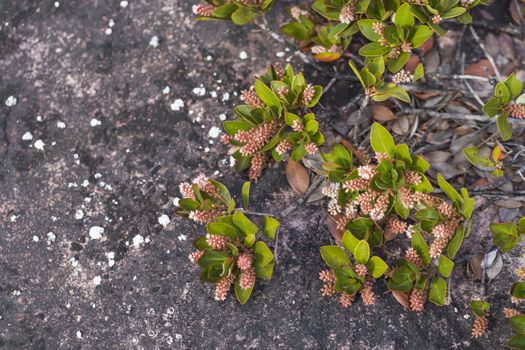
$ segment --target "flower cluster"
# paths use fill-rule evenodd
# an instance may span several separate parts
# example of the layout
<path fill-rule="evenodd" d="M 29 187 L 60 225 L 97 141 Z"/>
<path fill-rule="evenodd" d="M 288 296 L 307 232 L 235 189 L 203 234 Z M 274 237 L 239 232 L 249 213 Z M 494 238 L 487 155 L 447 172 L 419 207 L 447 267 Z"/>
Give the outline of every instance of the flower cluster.
<path fill-rule="evenodd" d="M 324 138 L 318 129 L 318 124 L 313 113 L 308 112 L 317 103 L 322 93 L 322 88 L 307 83 L 301 73 L 295 74 L 290 64 L 283 69 L 280 65 L 273 65 L 261 76 L 256 79 L 255 85 L 241 93 L 241 98 L 245 104 L 237 106 L 235 110 L 237 120 L 224 122 L 224 128 L 227 134 L 221 140 L 232 148 L 233 157 L 236 161 L 236 168 L 240 171 L 248 169 L 250 179 L 257 180 L 268 163 L 270 156 L 277 161 L 282 160 L 287 153 L 291 151 L 291 157 L 297 161 L 308 155 L 318 154 L 318 146 L 324 142 Z"/>
<path fill-rule="evenodd" d="M 342 307 L 347 307 L 351 305 L 359 293 L 363 302 L 367 306 L 375 304 L 376 300 L 376 296 L 373 289 L 374 281 L 383 275 L 387 270 L 388 266 L 380 257 L 376 256 L 370 257 L 370 248 L 366 240 L 356 240 L 349 231 L 345 231 L 345 237 L 349 239 L 343 239 L 344 246 L 353 257 L 354 262 L 341 247 L 335 246 L 325 246 L 321 247 L 321 254 L 329 269 L 321 271 L 319 275 L 320 280 L 324 283 L 320 291 L 323 296 L 332 297 L 337 297 Z"/>
<path fill-rule="evenodd" d="M 206 224 L 227 210 L 233 200 L 222 184 L 203 175 L 199 175 L 191 183 L 185 182 L 179 184 L 179 188 L 182 198 L 179 202 L 180 207 L 177 213 L 194 221 L 201 224 Z"/>

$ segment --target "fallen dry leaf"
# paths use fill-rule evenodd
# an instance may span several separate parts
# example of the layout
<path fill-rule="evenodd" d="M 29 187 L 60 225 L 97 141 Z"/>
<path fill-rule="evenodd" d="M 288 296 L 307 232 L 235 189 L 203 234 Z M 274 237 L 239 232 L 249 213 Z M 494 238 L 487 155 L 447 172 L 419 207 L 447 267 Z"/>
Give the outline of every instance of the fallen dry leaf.
<path fill-rule="evenodd" d="M 397 134 L 400 135 L 405 135 L 408 133 L 410 125 L 409 121 L 407 116 L 403 116 L 396 121 L 395 121 L 393 125 L 392 126 L 392 131 Z"/>
<path fill-rule="evenodd" d="M 295 161 L 290 158 L 288 161 L 286 168 L 286 177 L 288 182 L 294 191 L 298 193 L 298 194 L 302 194 L 306 192 L 309 186 L 310 182 L 309 176 L 307 171 L 305 167 L 301 164 Z"/>
<path fill-rule="evenodd" d="M 481 268 L 481 264 L 483 260 L 484 255 L 477 255 L 472 257 L 471 257 L 469 261 L 469 266 L 470 270 L 473 274 L 474 278 L 477 280 L 481 280 L 483 275 L 483 269 Z"/>
<path fill-rule="evenodd" d="M 419 48 L 424 56 L 425 55 L 433 48 L 434 42 L 434 37 L 432 36 L 424 42 Z"/>
<path fill-rule="evenodd" d="M 391 291 L 396 300 L 407 309 L 410 307 L 409 304 L 409 298 L 408 293 L 394 290 Z"/>
<path fill-rule="evenodd" d="M 373 118 L 378 121 L 384 122 L 392 120 L 396 118 L 395 114 L 387 107 L 383 105 L 374 103 L 372 106 Z"/>
<path fill-rule="evenodd" d="M 431 91 L 427 92 L 421 92 L 423 93 L 417 92 L 412 92 L 413 96 L 414 94 L 418 99 L 423 100 L 423 101 L 436 96 L 440 95 L 442 93 L 439 91 Z"/>
<path fill-rule="evenodd" d="M 337 242 L 340 242 L 343 236 L 344 230 L 340 229 L 338 229 L 336 221 L 327 213 L 326 218 L 326 224 L 328 229 L 330 233 L 334 238 Z"/>
<path fill-rule="evenodd" d="M 489 72 L 493 75 L 495 74 L 493 69 L 490 63 L 487 59 L 483 59 L 479 61 L 468 66 L 465 71 L 465 74 L 469 75 L 473 75 L 485 77 L 488 77 L 485 71 L 484 67 L 488 68 Z"/>
<path fill-rule="evenodd" d="M 410 72 L 414 72 L 416 68 L 420 62 L 420 60 L 418 56 L 414 54 L 412 54 L 407 62 L 404 69 Z"/>
<path fill-rule="evenodd" d="M 509 6 L 509 12 L 513 21 L 518 25 L 520 26 L 524 24 L 525 20 L 524 14 L 521 7 L 522 7 L 518 2 L 517 0 L 511 0 Z"/>

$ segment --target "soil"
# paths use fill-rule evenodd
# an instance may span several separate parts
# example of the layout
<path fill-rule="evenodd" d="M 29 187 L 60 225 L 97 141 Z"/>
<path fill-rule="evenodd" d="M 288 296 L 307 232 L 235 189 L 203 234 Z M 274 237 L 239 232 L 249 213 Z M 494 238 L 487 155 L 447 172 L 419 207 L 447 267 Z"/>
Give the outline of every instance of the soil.
<path fill-rule="evenodd" d="M 0 3 L 0 234 L 0 349 L 443 349 L 500 349 L 512 334 L 500 311 L 510 304 L 509 289 L 516 277 L 512 271 L 520 263 L 519 250 L 505 256 L 503 272 L 490 282 L 473 281 L 465 272 L 465 261 L 457 265 L 451 288 L 451 302 L 446 308 L 428 304 L 423 314 L 408 313 L 388 292 L 383 280 L 375 286 L 379 301 L 370 308 L 358 302 L 347 310 L 320 295 L 321 282 L 316 278 L 323 267 L 318 248 L 331 242 L 320 202 L 303 205 L 282 222 L 274 280 L 258 284 L 249 302 L 241 307 L 231 295 L 225 302 L 214 302 L 212 288 L 198 280 L 198 270 L 188 261 L 192 239 L 204 230 L 175 215 L 179 183 L 204 172 L 226 183 L 237 196 L 246 175 L 234 172 L 227 151 L 210 130 L 221 125 L 221 118 L 233 118 L 232 107 L 239 103 L 239 92 L 272 61 L 292 62 L 297 70 L 304 66 L 298 55 L 253 26 L 239 28 L 227 23 L 194 21 L 191 12 L 193 1 L 171 0 L 90 1 L 4 0 Z M 297 197 L 285 181 L 282 163 L 267 170 L 261 180 L 252 187 L 254 209 L 277 214 Z M 492 247 L 487 225 L 497 217 L 513 220 L 519 216 L 519 209 L 505 209 L 492 205 L 476 214 L 473 231 L 459 256 L 490 251 Z M 493 304 L 488 335 L 478 340 L 470 337 L 473 320 L 468 303 L 475 298 L 484 298 Z M 339 106 L 357 94 L 359 88 L 342 79 L 321 102 L 322 106 Z M 313 83 L 326 84 L 333 70 L 327 64 L 323 73 L 306 64 L 305 75 Z M 285 20 L 282 9 L 294 2 L 280 0 L 268 17 L 274 31 Z M 350 74 L 343 60 L 335 65 Z M 7 106 L 5 102 L 16 97 L 16 105 Z"/>

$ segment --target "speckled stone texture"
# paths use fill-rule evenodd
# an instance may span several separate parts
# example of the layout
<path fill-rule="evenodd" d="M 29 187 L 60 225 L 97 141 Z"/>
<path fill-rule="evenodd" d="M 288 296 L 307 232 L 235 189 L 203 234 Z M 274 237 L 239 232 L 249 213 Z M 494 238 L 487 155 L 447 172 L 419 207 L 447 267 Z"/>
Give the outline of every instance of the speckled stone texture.
<path fill-rule="evenodd" d="M 223 303 L 214 302 L 212 288 L 198 281 L 198 270 L 187 260 L 193 238 L 204 230 L 174 215 L 178 183 L 201 173 L 214 175 L 238 192 L 245 177 L 232 171 L 226 149 L 209 130 L 220 125 L 220 114 L 232 118 L 231 107 L 239 102 L 239 91 L 248 87 L 252 76 L 276 60 L 291 61 L 300 68 L 301 60 L 255 27 L 237 28 L 226 23 L 192 21 L 192 1 L 174 0 L 116 0 L 68 1 L 4 0 L 0 2 L 0 312 L 0 349 L 384 349 L 499 349 L 510 336 L 510 329 L 501 316 L 501 307 L 510 305 L 508 290 L 514 278 L 511 268 L 519 259 L 505 257 L 505 272 L 484 287 L 466 278 L 464 264 L 458 265 L 452 286 L 451 305 L 443 309 L 428 305 L 423 315 L 408 313 L 387 292 L 383 280 L 375 288 L 380 297 L 376 306 L 366 307 L 359 301 L 349 309 L 342 309 L 337 302 L 320 297 L 318 274 L 322 267 L 318 247 L 331 241 L 319 203 L 307 204 L 283 221 L 274 278 L 270 283 L 259 283 L 249 303 L 241 307 L 231 296 Z M 267 171 L 260 182 L 253 187 L 255 209 L 276 213 L 296 198 L 284 179 L 282 164 Z M 471 339 L 468 301 L 483 294 L 494 304 L 489 336 L 478 340 Z M 492 207 L 478 214 L 472 236 L 460 255 L 490 249 L 488 222 L 499 213 Z M 347 99 L 354 95 L 345 81 L 337 83 L 342 92 L 334 92 L 320 102 L 329 105 L 335 97 Z M 326 84 L 332 71 L 322 73 L 306 68 L 306 75 L 312 82 Z M 277 9 L 268 16 L 275 30 L 284 17 L 278 12 L 291 1 L 278 1 Z M 10 95 L 17 98 L 15 106 L 5 106 Z"/>

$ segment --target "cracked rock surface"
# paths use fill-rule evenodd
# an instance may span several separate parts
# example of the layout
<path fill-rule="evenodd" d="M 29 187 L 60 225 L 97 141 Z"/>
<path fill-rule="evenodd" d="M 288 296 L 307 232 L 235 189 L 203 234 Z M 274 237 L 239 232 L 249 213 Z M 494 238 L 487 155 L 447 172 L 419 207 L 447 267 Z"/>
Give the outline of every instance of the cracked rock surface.
<path fill-rule="evenodd" d="M 465 263 L 458 264 L 452 286 L 451 305 L 441 308 L 428 304 L 423 314 L 407 313 L 387 291 L 382 280 L 375 287 L 379 302 L 369 308 L 358 302 L 347 310 L 320 295 L 318 273 L 323 267 L 318 248 L 331 242 L 320 203 L 308 203 L 283 220 L 273 281 L 258 284 L 249 302 L 242 307 L 231 296 L 221 303 L 214 302 L 212 288 L 198 281 L 198 271 L 186 258 L 192 250 L 191 241 L 204 229 L 174 215 L 178 194 L 178 184 L 204 172 L 225 182 L 238 195 L 245 176 L 234 173 L 226 147 L 220 144 L 216 129 L 224 118 L 232 118 L 232 107 L 239 102 L 239 91 L 248 88 L 252 77 L 273 61 L 291 62 L 299 69 L 303 62 L 290 50 L 253 26 L 241 29 L 225 23 L 192 21 L 191 2 L 180 0 L 121 1 L 97 0 L 93 1 L 3 0 L 0 4 L 0 278 L 0 349 L 461 349 L 500 349 L 512 333 L 501 314 L 502 306 L 510 306 L 509 289 L 515 278 L 512 267 L 519 265 L 518 251 L 504 257 L 504 272 L 483 287 L 465 276 Z M 255 209 L 277 214 L 297 197 L 284 180 L 283 164 L 270 168 L 252 190 Z M 462 249 L 462 256 L 491 249 L 487 224 L 499 215 L 513 221 L 519 214 L 518 210 L 501 213 L 492 206 L 478 213 L 470 240 Z M 483 296 L 493 304 L 489 336 L 477 340 L 469 337 L 472 323 L 469 301 Z M 315 83 L 326 84 L 330 76 L 305 67 L 306 78 Z M 278 10 L 293 2 L 280 1 L 268 19 L 276 28 L 284 19 Z M 355 92 L 344 89 L 320 102 L 328 105 L 336 98 L 349 99 Z"/>

